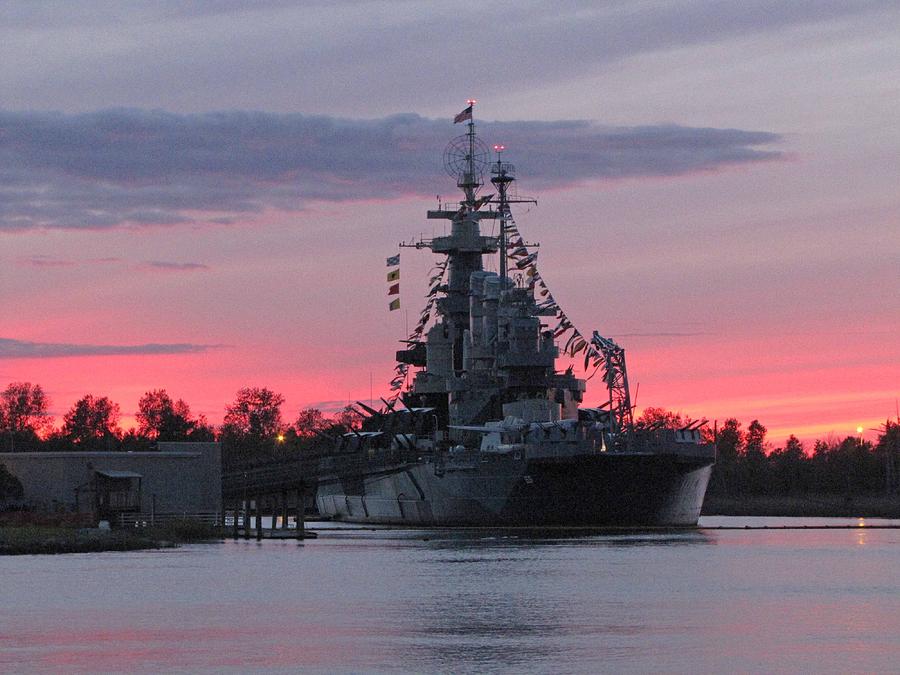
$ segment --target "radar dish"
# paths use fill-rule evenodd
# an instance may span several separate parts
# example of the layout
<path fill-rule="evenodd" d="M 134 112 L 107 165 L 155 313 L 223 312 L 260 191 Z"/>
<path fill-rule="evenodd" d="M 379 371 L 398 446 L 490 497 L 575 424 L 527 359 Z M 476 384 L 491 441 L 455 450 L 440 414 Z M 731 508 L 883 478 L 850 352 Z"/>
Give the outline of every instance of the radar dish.
<path fill-rule="evenodd" d="M 458 179 L 466 174 L 469 170 L 470 138 L 468 134 L 464 134 L 452 139 L 445 148 L 444 155 L 444 169 L 451 177 Z M 489 148 L 476 136 L 472 145 L 472 167 L 479 184 L 482 175 L 490 160 Z"/>

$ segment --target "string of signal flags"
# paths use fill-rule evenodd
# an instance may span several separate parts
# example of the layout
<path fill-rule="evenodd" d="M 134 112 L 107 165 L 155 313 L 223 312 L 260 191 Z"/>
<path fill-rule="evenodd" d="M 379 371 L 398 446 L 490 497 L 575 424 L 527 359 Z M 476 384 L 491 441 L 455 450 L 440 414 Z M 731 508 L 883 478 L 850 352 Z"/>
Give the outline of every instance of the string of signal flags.
<path fill-rule="evenodd" d="M 430 321 L 439 289 L 443 285 L 448 259 L 446 259 L 432 268 L 426 304 L 420 313 L 420 317 L 416 325 L 409 334 L 407 340 L 408 344 L 421 341 L 425 329 Z M 390 382 L 390 389 L 392 393 L 392 400 L 396 400 L 399 396 L 408 374 L 409 364 L 397 362 L 394 369 L 394 375 Z M 399 268 L 388 273 L 388 282 L 398 281 L 396 285 L 389 287 L 389 295 L 395 286 L 399 292 Z M 387 259 L 388 265 L 399 264 L 399 253 L 397 255 Z M 399 298 L 389 304 L 389 310 L 399 309 Z"/>
<path fill-rule="evenodd" d="M 395 267 L 387 273 L 388 292 L 388 296 L 399 296 L 400 290 L 400 271 L 399 267 L 400 263 L 400 253 L 386 259 L 388 267 Z M 389 302 L 389 311 L 400 310 L 400 298 L 398 297 Z"/>
<path fill-rule="evenodd" d="M 552 330 L 554 339 L 561 340 L 566 339 L 561 353 L 573 358 L 583 353 L 583 369 L 585 373 L 590 372 L 589 379 L 606 363 L 604 356 L 575 326 L 556 301 L 537 267 L 538 251 L 529 251 L 512 218 L 508 216 L 506 227 L 508 232 L 507 247 L 508 257 L 515 261 L 514 266 L 526 275 L 529 289 L 535 294 L 538 308 L 552 310 L 557 321 Z"/>

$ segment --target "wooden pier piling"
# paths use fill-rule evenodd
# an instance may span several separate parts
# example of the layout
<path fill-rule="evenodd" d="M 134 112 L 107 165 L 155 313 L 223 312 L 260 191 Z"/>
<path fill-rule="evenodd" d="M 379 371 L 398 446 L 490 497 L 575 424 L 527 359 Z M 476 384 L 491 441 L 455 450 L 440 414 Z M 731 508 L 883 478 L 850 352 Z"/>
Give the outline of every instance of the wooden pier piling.
<path fill-rule="evenodd" d="M 304 490 L 301 488 L 297 490 L 297 501 L 296 524 L 296 538 L 301 540 L 305 538 L 305 525 L 304 502 Z"/>
<path fill-rule="evenodd" d="M 315 489 L 317 480 L 315 476 L 304 478 L 310 469 L 302 459 L 275 465 L 264 463 L 260 465 L 236 470 L 223 476 L 223 501 L 234 515 L 230 534 L 235 538 L 254 539 L 258 541 L 265 539 L 314 538 L 318 534 L 314 531 L 307 531 L 305 527 L 305 493 L 308 488 Z M 263 517 L 272 517 L 269 528 L 263 526 Z M 290 519 L 296 514 L 295 532 L 290 532 L 292 525 Z"/>
<path fill-rule="evenodd" d="M 262 521 L 262 502 L 261 498 L 258 494 L 255 499 L 256 527 L 256 537 L 257 541 L 261 541 L 263 532 Z"/>

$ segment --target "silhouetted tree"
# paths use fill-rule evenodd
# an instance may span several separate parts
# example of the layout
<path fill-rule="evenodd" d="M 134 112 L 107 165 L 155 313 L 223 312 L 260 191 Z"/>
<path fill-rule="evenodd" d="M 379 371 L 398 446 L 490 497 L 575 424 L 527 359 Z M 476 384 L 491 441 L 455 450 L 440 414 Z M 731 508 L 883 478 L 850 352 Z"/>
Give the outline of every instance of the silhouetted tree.
<path fill-rule="evenodd" d="M 835 472 L 831 471 L 832 463 L 832 452 L 833 444 L 826 440 L 819 439 L 815 441 L 810 461 L 812 477 L 812 483 L 820 490 L 824 492 L 838 492 L 841 488 L 839 477 L 834 475 Z"/>
<path fill-rule="evenodd" d="M 239 390 L 235 402 L 226 408 L 226 413 L 221 427 L 220 438 L 223 444 L 223 456 L 226 464 L 261 459 L 271 459 L 274 455 L 276 437 L 283 428 L 280 406 L 284 403 L 284 397 L 266 388 L 252 387 Z"/>
<path fill-rule="evenodd" d="M 227 430 L 229 434 L 262 440 L 274 438 L 283 427 L 280 408 L 284 401 L 284 397 L 266 388 L 259 388 L 255 387 L 239 389 L 235 402 L 226 408 L 226 412 L 223 423 L 223 431 Z"/>
<path fill-rule="evenodd" d="M 151 439 L 158 439 L 164 436 L 185 436 L 189 428 L 189 424 L 186 417 L 175 412 L 175 404 L 164 388 L 146 392 L 140 399 L 138 403 L 138 410 L 135 416 L 138 426 L 137 433 Z M 167 438 L 163 440 L 172 440 Z"/>
<path fill-rule="evenodd" d="M 743 432 L 740 428 L 741 424 L 736 418 L 728 418 L 715 434 L 717 460 L 713 468 L 709 488 L 709 493 L 728 495 L 742 487 L 738 482 L 738 470 L 737 463 L 743 441 Z M 706 441 L 712 440 L 709 436 L 705 436 Z"/>
<path fill-rule="evenodd" d="M 784 447 L 773 450 L 769 457 L 773 487 L 773 491 L 782 494 L 797 494 L 807 489 L 805 477 L 805 468 L 809 461 L 806 456 L 802 442 L 792 434 L 787 440 Z"/>
<path fill-rule="evenodd" d="M 193 422 L 193 429 L 189 432 L 187 440 L 199 442 L 211 442 L 216 440 L 216 435 L 214 426 L 208 421 L 205 415 L 199 414 Z"/>
<path fill-rule="evenodd" d="M 736 418 L 727 418 L 723 425 L 718 431 L 716 443 L 718 461 L 725 463 L 734 462 L 742 452 L 744 440 L 744 433 L 741 428 L 741 424 Z"/>
<path fill-rule="evenodd" d="M 71 443 L 80 448 L 100 448 L 110 450 L 117 446 L 121 431 L 118 425 L 120 410 L 118 404 L 111 401 L 106 397 L 95 397 L 89 394 L 78 400 L 64 416 L 63 434 Z"/>
<path fill-rule="evenodd" d="M 877 490 L 884 485 L 883 478 L 883 468 L 876 455 L 872 444 L 857 437 L 849 436 L 840 442 L 833 440 L 816 442 L 812 459 L 814 482 L 818 489 L 827 492 L 842 493 L 848 496 L 857 493 Z"/>
<path fill-rule="evenodd" d="M 346 433 L 352 430 L 357 430 L 360 428 L 362 419 L 359 412 L 349 405 L 345 407 L 333 417 L 333 421 L 329 428 L 332 433 Z"/>
<path fill-rule="evenodd" d="M 155 443 L 148 437 L 140 433 L 136 429 L 132 428 L 123 434 L 120 440 L 120 450 L 127 452 L 145 452 L 155 450 Z"/>
<path fill-rule="evenodd" d="M 318 433 L 322 432 L 330 426 L 330 423 L 321 410 L 314 408 L 306 408 L 299 411 L 298 417 L 294 425 L 295 432 L 298 438 L 308 439 L 316 437 Z"/>
<path fill-rule="evenodd" d="M 888 419 L 881 428 L 876 447 L 876 453 L 884 464 L 885 490 L 887 494 L 896 494 L 900 485 L 900 446 L 900 418 L 895 423 Z"/>
<path fill-rule="evenodd" d="M 841 456 L 846 457 L 847 471 L 847 494 L 855 494 L 878 491 L 883 485 L 882 467 L 875 454 L 873 444 L 856 436 L 847 436 L 839 447 L 838 452 Z"/>
<path fill-rule="evenodd" d="M 147 391 L 139 401 L 136 417 L 139 424 L 138 433 L 148 438 L 163 441 L 213 440 L 214 436 L 213 430 L 202 416 L 193 420 L 188 404 L 182 400 L 173 401 L 165 389 Z"/>
<path fill-rule="evenodd" d="M 740 483 L 744 491 L 757 495 L 769 494 L 771 487 L 768 472 L 769 465 L 765 453 L 765 436 L 767 429 L 755 418 L 750 424 L 745 435 L 744 446 L 738 472 Z"/>
<path fill-rule="evenodd" d="M 0 427 L 9 451 L 35 449 L 41 433 L 50 429 L 53 418 L 48 414 L 49 400 L 40 385 L 23 382 L 15 382 L 8 385 L 4 391 L 0 393 Z"/>
<path fill-rule="evenodd" d="M 745 436 L 744 445 L 744 452 L 749 455 L 752 454 L 760 456 L 765 455 L 765 436 L 767 432 L 767 428 L 761 424 L 758 420 L 754 419 L 749 425 Z"/>
<path fill-rule="evenodd" d="M 690 420 L 685 418 L 679 413 L 675 413 L 660 407 L 648 407 L 643 410 L 641 415 L 635 422 L 636 426 L 644 428 L 661 424 L 664 428 L 673 429 L 679 429 L 684 427 Z"/>

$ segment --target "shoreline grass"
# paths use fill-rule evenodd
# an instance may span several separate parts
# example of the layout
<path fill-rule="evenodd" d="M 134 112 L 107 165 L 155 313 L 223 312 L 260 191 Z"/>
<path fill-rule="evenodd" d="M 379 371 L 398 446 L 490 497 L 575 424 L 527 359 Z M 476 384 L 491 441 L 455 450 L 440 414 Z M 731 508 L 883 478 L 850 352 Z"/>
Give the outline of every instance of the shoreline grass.
<path fill-rule="evenodd" d="M 201 523 L 182 521 L 168 524 L 162 527 L 148 528 L 119 528 L 111 530 L 69 528 L 36 525 L 16 526 L 0 526 L 0 555 L 22 555 L 125 551 L 171 548 L 187 543 L 220 541 L 225 537 L 222 528 Z"/>

